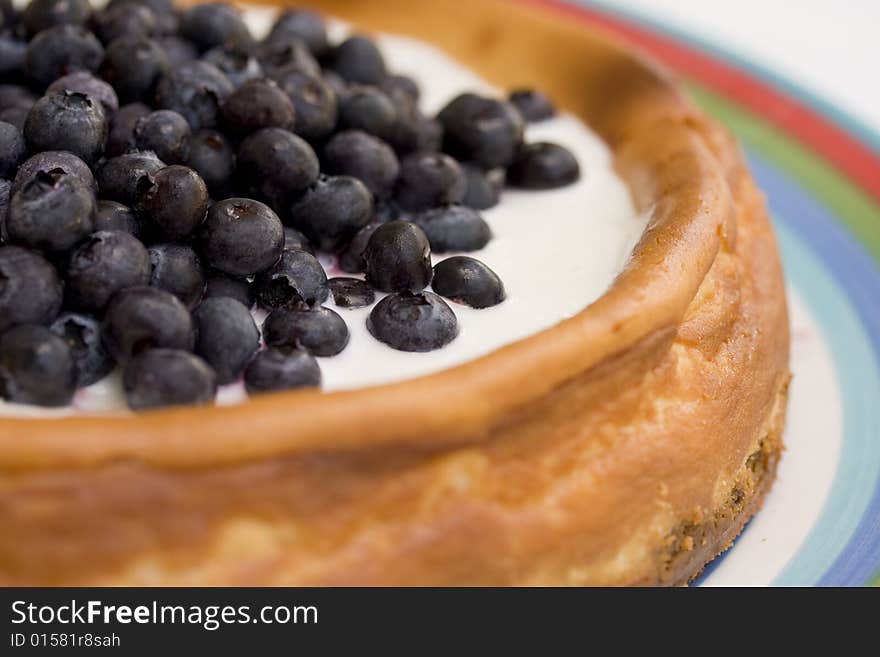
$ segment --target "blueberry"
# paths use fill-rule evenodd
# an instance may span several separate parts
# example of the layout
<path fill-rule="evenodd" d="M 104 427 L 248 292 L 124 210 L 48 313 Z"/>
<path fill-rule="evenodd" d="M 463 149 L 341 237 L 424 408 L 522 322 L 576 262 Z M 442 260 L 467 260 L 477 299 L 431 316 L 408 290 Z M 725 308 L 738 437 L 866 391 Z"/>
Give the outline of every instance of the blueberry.
<path fill-rule="evenodd" d="M 63 92 L 44 96 L 35 103 L 27 118 L 24 129 L 24 134 L 31 151 L 64 150 L 71 152 L 89 164 L 93 164 L 102 156 L 108 132 L 106 115 L 101 102 L 90 96 L 76 92 Z"/>
<path fill-rule="evenodd" d="M 31 36 L 45 29 L 60 25 L 86 25 L 92 13 L 91 5 L 88 0 L 31 0 L 24 9 L 22 13 L 22 22 Z"/>
<path fill-rule="evenodd" d="M 139 194 L 138 186 L 141 179 L 164 168 L 165 164 L 151 152 L 135 152 L 121 155 L 106 160 L 97 171 L 97 180 L 103 197 L 132 207 L 136 204 Z"/>
<path fill-rule="evenodd" d="M 321 77 L 337 98 L 344 98 L 347 94 L 349 90 L 349 84 L 340 75 L 333 71 L 328 69 L 324 69 L 319 72 Z"/>
<path fill-rule="evenodd" d="M 196 333 L 195 353 L 204 359 L 216 371 L 219 384 L 227 384 L 237 380 L 258 350 L 260 343 L 260 333 L 247 307 L 234 299 L 227 297 L 208 298 L 198 307 L 193 316 Z"/>
<path fill-rule="evenodd" d="M 280 219 L 269 207 L 257 201 L 244 198 L 230 198 L 218 202 L 211 206 L 197 236 L 198 249 L 204 263 L 229 275 L 241 277 L 249 276 L 270 268 L 278 262 L 283 250 L 284 233 Z"/>
<path fill-rule="evenodd" d="M 541 142 L 524 146 L 507 172 L 507 180 L 510 185 L 524 189 L 539 190 L 553 189 L 569 185 L 577 181 L 580 177 L 580 169 L 577 160 L 569 150 L 559 145 L 546 142 Z"/>
<path fill-rule="evenodd" d="M 274 79 L 288 71 L 295 69 L 311 75 L 317 76 L 321 74 L 321 68 L 317 61 L 305 45 L 297 40 L 282 42 L 271 42 L 267 41 L 260 44 L 256 52 L 264 73 L 269 77 Z"/>
<path fill-rule="evenodd" d="M 197 48 L 189 41 L 175 34 L 170 34 L 156 39 L 164 54 L 170 68 L 176 68 L 186 63 L 199 58 L 199 53 Z M 209 62 L 222 69 L 215 60 Z"/>
<path fill-rule="evenodd" d="M 335 251 L 351 241 L 355 234 L 369 222 L 373 215 L 373 201 L 371 193 L 363 183 L 356 178 L 345 176 L 323 177 L 291 206 L 290 221 L 303 232 L 321 251 Z"/>
<path fill-rule="evenodd" d="M 523 119 L 517 110 L 509 103 L 468 93 L 459 96 L 453 100 L 439 113 L 438 118 L 444 129 L 444 150 L 463 161 L 472 161 L 487 169 L 507 166 L 512 163 L 522 142 L 524 125 Z"/>
<path fill-rule="evenodd" d="M 332 58 L 331 68 L 343 78 L 349 82 L 370 85 L 378 85 L 386 76 L 387 72 L 384 58 L 372 40 L 364 36 L 356 35 L 349 38 L 335 48 Z"/>
<path fill-rule="evenodd" d="M 27 43 L 16 35 L 7 31 L 0 32 L 0 75 L 5 79 L 10 80 L 17 77 L 22 73 L 27 50 Z"/>
<path fill-rule="evenodd" d="M 96 71 L 103 60 L 104 50 L 97 38 L 90 32 L 81 27 L 72 25 L 59 25 L 42 31 L 31 40 L 27 48 L 24 65 L 26 74 L 34 83 L 44 88 L 57 78 L 77 70 Z"/>
<path fill-rule="evenodd" d="M 344 131 L 336 134 L 326 144 L 324 152 L 327 171 L 332 174 L 352 176 L 358 178 L 379 198 L 386 198 L 391 195 L 395 183 L 399 175 L 400 167 L 398 160 L 392 148 L 382 140 L 361 131 Z"/>
<path fill-rule="evenodd" d="M 50 172 L 40 172 L 12 194 L 7 221 L 7 232 L 11 242 L 32 248 L 56 252 L 68 250 L 92 231 L 96 201 L 92 191 L 78 178 L 55 169 Z"/>
<path fill-rule="evenodd" d="M 266 79 L 259 79 L 246 82 L 224 100 L 221 110 L 225 123 L 232 131 L 246 134 L 262 128 L 291 128 L 294 122 L 295 112 L 293 104 L 287 94 L 273 81 Z"/>
<path fill-rule="evenodd" d="M 70 404 L 76 388 L 76 371 L 73 357 L 66 343 L 44 326 L 24 324 L 8 330 L 0 336 L 0 398 L 4 398 L 11 402 L 49 407 L 65 406 Z"/>
<path fill-rule="evenodd" d="M 350 336 L 346 323 L 339 314 L 332 310 L 324 307 L 311 308 L 301 305 L 273 310 L 266 319 L 263 325 L 264 340 L 269 347 L 286 347 L 302 348 L 319 357 L 330 357 L 341 353 L 348 344 Z"/>
<path fill-rule="evenodd" d="M 0 179 L 0 247 L 7 242 L 8 238 L 6 227 L 12 184 L 9 180 Z"/>
<path fill-rule="evenodd" d="M 250 53 L 237 50 L 233 48 L 216 47 L 203 54 L 202 60 L 215 66 L 229 78 L 236 89 L 246 82 L 263 77 L 262 67 L 258 59 Z"/>
<path fill-rule="evenodd" d="M 329 288 L 326 275 L 320 263 L 313 255 L 301 250 L 284 251 L 278 263 L 270 269 L 258 275 L 254 283 L 258 304 L 264 308 L 270 309 L 282 307 L 294 303 L 302 303 L 314 305 L 323 303 L 329 297 Z"/>
<path fill-rule="evenodd" d="M 284 250 L 300 250 L 305 251 L 312 255 L 316 255 L 314 249 L 311 243 L 303 233 L 286 225 L 284 228 Z"/>
<path fill-rule="evenodd" d="M 45 151 L 34 155 L 21 164 L 13 182 L 12 192 L 17 191 L 26 183 L 32 180 L 39 172 L 52 173 L 64 173 L 79 178 L 92 192 L 97 192 L 98 187 L 94 176 L 88 165 L 72 153 L 64 151 Z"/>
<path fill-rule="evenodd" d="M 412 154 L 403 159 L 395 199 L 401 208 L 410 211 L 417 211 L 444 205 L 462 202 L 466 188 L 465 174 L 457 161 L 450 156 L 440 153 L 422 153 Z"/>
<path fill-rule="evenodd" d="M 322 17 L 318 14 L 310 10 L 297 8 L 284 11 L 277 19 L 265 41 L 276 43 L 285 43 L 295 40 L 299 40 L 316 56 L 320 56 L 327 52 L 329 47 L 326 26 Z"/>
<path fill-rule="evenodd" d="M 375 294 L 371 287 L 365 282 L 359 279 L 347 277 L 337 277 L 329 279 L 329 285 L 333 296 L 334 302 L 338 307 L 347 308 L 359 308 L 371 305 L 375 299 Z"/>
<path fill-rule="evenodd" d="M 205 218 L 209 200 L 207 188 L 200 176 L 192 169 L 179 165 L 172 165 L 141 177 L 137 184 L 137 210 L 144 216 L 167 238 L 175 240 L 187 237 L 195 231 Z"/>
<path fill-rule="evenodd" d="M 27 150 L 24 137 L 21 131 L 13 125 L 4 122 L 0 122 L 0 178 L 11 178 L 15 173 L 21 163 L 25 158 Z"/>
<path fill-rule="evenodd" d="M 117 292 L 106 309 L 102 325 L 102 339 L 109 353 L 121 364 L 148 350 L 160 348 L 191 350 L 193 345 L 193 328 L 190 314 L 182 303 L 170 293 L 153 287 L 133 287 Z"/>
<path fill-rule="evenodd" d="M 54 267 L 46 260 L 36 253 L 14 246 L 1 246 L 0 251 L 0 333 L 18 324 L 48 324 L 56 317 L 61 307 L 63 291 L 62 284 Z"/>
<path fill-rule="evenodd" d="M 458 334 L 458 326 L 456 316 L 449 306 L 438 296 L 429 292 L 414 294 L 407 292 L 389 294 L 379 302 L 371 312 L 367 320 L 367 328 L 375 338 L 397 350 L 411 352 L 426 352 L 438 349 L 451 342 Z"/>
<path fill-rule="evenodd" d="M 556 113 L 553 104 L 547 96 L 538 91 L 527 89 L 519 89 L 511 92 L 509 96 L 509 101 L 520 113 L 527 122 L 539 122 L 553 117 Z"/>
<path fill-rule="evenodd" d="M 23 105 L 32 106 L 37 99 L 37 97 L 31 90 L 24 86 L 17 84 L 0 84 L 0 109 L 4 109 L 18 105 Z"/>
<path fill-rule="evenodd" d="M 255 305 L 255 294 L 251 284 L 247 279 L 231 277 L 221 272 L 213 271 L 208 274 L 205 292 L 205 299 L 228 297 L 234 299 L 249 309 Z"/>
<path fill-rule="evenodd" d="M 201 300 L 206 286 L 206 281 L 201 262 L 197 255 L 190 247 L 179 244 L 159 244 L 149 247 L 148 251 L 152 269 L 149 282 L 151 286 L 167 291 L 175 295 L 190 311 L 197 306 Z"/>
<path fill-rule="evenodd" d="M 111 85 L 87 71 L 75 71 L 55 80 L 46 90 L 46 95 L 65 92 L 76 92 L 90 96 L 100 102 L 109 117 L 119 109 L 119 104 L 116 92 Z"/>
<path fill-rule="evenodd" d="M 339 125 L 341 129 L 359 130 L 387 140 L 391 134 L 397 120 L 397 111 L 394 104 L 388 96 L 377 88 L 360 86 L 354 88 L 341 100 L 339 110 Z"/>
<path fill-rule="evenodd" d="M 146 351 L 133 358 L 124 368 L 123 377 L 123 386 L 129 407 L 138 411 L 178 405 L 205 405 L 213 403 L 217 388 L 217 378 L 215 372 L 200 358 L 188 352 L 175 349 L 161 348 Z"/>
<path fill-rule="evenodd" d="M 458 303 L 481 309 L 497 305 L 505 299 L 506 295 L 503 284 L 497 274 L 479 260 L 466 256 L 455 256 L 442 261 L 435 266 L 432 287 L 435 292 Z"/>
<path fill-rule="evenodd" d="M 286 207 L 290 201 L 316 182 L 319 174 L 319 162 L 311 146 L 301 138 L 285 130 L 278 128 L 265 128 L 253 133 L 242 142 L 238 150 L 236 175 L 247 191 L 264 199 L 278 209 Z"/>
<path fill-rule="evenodd" d="M 87 312 L 101 313 L 116 293 L 127 288 L 147 285 L 150 279 L 151 267 L 150 257 L 141 242 L 129 233 L 118 231 L 101 231 L 91 235 L 70 256 L 67 272 L 66 302 L 69 307 Z"/>
<path fill-rule="evenodd" d="M 441 149 L 443 142 L 443 127 L 438 121 L 425 117 L 415 105 L 405 105 L 398 105 L 398 116 L 390 136 L 389 141 L 397 153 L 402 155 L 415 152 L 435 152 Z"/>
<path fill-rule="evenodd" d="M 204 61 L 196 60 L 184 64 L 160 77 L 156 87 L 156 105 L 161 108 L 174 110 L 183 115 L 193 130 L 216 127 L 220 116 L 219 106 L 234 89 L 230 79 L 215 66 Z"/>
<path fill-rule="evenodd" d="M 180 27 L 180 34 L 195 44 L 202 52 L 218 46 L 234 47 L 245 51 L 253 47 L 254 40 L 238 11 L 230 5 L 223 3 L 208 3 L 188 9 L 183 15 Z"/>
<path fill-rule="evenodd" d="M 21 131 L 23 131 L 28 115 L 30 112 L 30 107 L 26 105 L 16 105 L 0 110 L 0 121 L 2 121 L 13 125 Z"/>
<path fill-rule="evenodd" d="M 268 349 L 258 353 L 246 369 L 244 375 L 245 386 L 249 395 L 307 387 L 319 387 L 321 383 L 321 374 L 319 366 L 315 358 L 305 350 L 288 350 Z"/>
<path fill-rule="evenodd" d="M 380 82 L 379 87 L 381 89 L 392 98 L 407 98 L 413 104 L 417 103 L 421 95 L 420 89 L 417 83 L 410 77 L 403 75 L 389 75 Z"/>
<path fill-rule="evenodd" d="M 502 190 L 505 183 L 505 169 L 495 169 L 486 171 L 472 164 L 464 164 L 463 169 L 466 181 L 466 191 L 461 204 L 477 210 L 483 210 L 491 208 L 499 203 Z"/>
<path fill-rule="evenodd" d="M 158 110 L 139 119 L 135 125 L 133 136 L 134 145 L 138 150 L 147 151 L 152 151 L 163 161 L 169 164 L 185 163 L 189 156 L 191 135 L 191 129 L 185 118 L 173 110 Z"/>
<path fill-rule="evenodd" d="M 105 148 L 105 157 L 115 157 L 128 151 L 134 141 L 134 131 L 138 121 L 151 113 L 151 108 L 139 102 L 135 102 L 123 106 L 110 118 L 108 126 L 108 136 Z"/>
<path fill-rule="evenodd" d="M 133 211 L 128 207 L 115 201 L 103 200 L 98 200 L 93 225 L 94 232 L 105 231 L 120 231 L 128 233 L 135 237 L 139 236 L 139 224 Z"/>
<path fill-rule="evenodd" d="M 366 271 L 366 263 L 364 259 L 364 253 L 370 238 L 375 231 L 382 223 L 374 222 L 367 225 L 360 230 L 340 253 L 338 263 L 341 270 L 350 273 L 361 273 Z"/>
<path fill-rule="evenodd" d="M 95 14 L 92 24 L 94 32 L 103 43 L 107 44 L 122 36 L 151 36 L 157 33 L 159 28 L 156 13 L 147 5 L 135 1 L 111 6 Z"/>
<path fill-rule="evenodd" d="M 294 131 L 308 141 L 314 141 L 322 139 L 329 135 L 336 127 L 338 115 L 337 96 L 327 83 L 319 77 L 295 67 L 288 67 L 276 73 L 274 78 L 278 85 L 289 97 L 292 101 L 296 117 L 294 127 Z"/>
<path fill-rule="evenodd" d="M 436 253 L 476 251 L 486 246 L 492 237 L 491 229 L 479 213 L 471 208 L 459 205 L 451 205 L 425 211 L 415 216 L 413 221 L 422 228 L 430 241 L 431 249 Z"/>
<path fill-rule="evenodd" d="M 204 181 L 211 195 L 215 198 L 224 198 L 230 195 L 235 162 L 235 153 L 233 147 L 223 134 L 214 130 L 202 130 L 195 133 L 191 139 L 187 165 L 199 173 Z"/>
<path fill-rule="evenodd" d="M 152 10 L 156 18 L 156 24 L 158 32 L 162 34 L 171 34 L 176 32 L 179 27 L 179 20 L 178 13 L 174 5 L 173 0 L 110 0 L 107 7 L 110 8 L 120 5 L 132 4 L 145 6 Z"/>
<path fill-rule="evenodd" d="M 77 384 L 80 387 L 86 387 L 106 377 L 114 367 L 115 363 L 101 342 L 101 332 L 100 323 L 93 317 L 86 315 L 66 312 L 60 315 L 50 326 L 50 330 L 67 344 L 75 364 Z"/>
<path fill-rule="evenodd" d="M 121 102 L 128 103 L 139 101 L 151 102 L 153 90 L 159 77 L 169 69 L 170 63 L 164 50 L 156 41 L 143 36 L 127 35 L 116 39 L 109 44 L 100 70 L 101 76 L 113 86 Z"/>
<path fill-rule="evenodd" d="M 417 292 L 427 287 L 432 278 L 431 250 L 428 238 L 420 227 L 407 221 L 395 220 L 378 227 L 370 238 L 364 253 L 367 281 L 378 290 L 386 292 L 400 292 L 404 291 Z"/>

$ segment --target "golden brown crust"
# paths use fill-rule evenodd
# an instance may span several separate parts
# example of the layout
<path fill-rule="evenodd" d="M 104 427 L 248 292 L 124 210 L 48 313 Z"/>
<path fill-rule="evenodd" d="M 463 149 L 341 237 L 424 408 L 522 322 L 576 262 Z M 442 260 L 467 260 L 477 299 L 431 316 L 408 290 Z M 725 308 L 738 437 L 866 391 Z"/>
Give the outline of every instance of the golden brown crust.
<path fill-rule="evenodd" d="M 735 537 L 771 485 L 780 443 L 788 376 L 788 327 L 783 284 L 774 238 L 760 197 L 730 136 L 700 114 L 662 71 L 604 39 L 524 6 L 493 0 L 471 1 L 466 22 L 431 0 L 362 2 L 328 0 L 317 5 L 368 28 L 404 33 L 435 42 L 501 86 L 535 82 L 591 124 L 607 140 L 640 208 L 653 208 L 648 229 L 609 292 L 575 318 L 465 365 L 407 383 L 333 394 L 304 392 L 275 395 L 233 408 L 169 410 L 135 417 L 0 421 L 0 584 L 665 584 L 686 582 Z M 756 455 L 765 454 L 756 474 Z"/>

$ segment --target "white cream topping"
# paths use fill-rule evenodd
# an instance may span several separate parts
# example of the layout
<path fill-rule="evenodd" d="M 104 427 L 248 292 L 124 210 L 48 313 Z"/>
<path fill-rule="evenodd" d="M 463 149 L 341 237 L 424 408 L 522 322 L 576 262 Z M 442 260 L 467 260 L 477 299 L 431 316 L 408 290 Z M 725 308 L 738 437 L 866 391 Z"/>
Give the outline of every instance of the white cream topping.
<path fill-rule="evenodd" d="M 538 332 L 578 313 L 606 290 L 622 267 L 646 225 L 646 217 L 636 212 L 625 184 L 614 172 L 608 147 L 575 117 L 564 115 L 526 128 L 527 141 L 551 140 L 569 148 L 580 162 L 581 181 L 559 190 L 533 192 L 504 189 L 500 205 L 482 213 L 493 231 L 493 238 L 483 250 L 469 254 L 490 266 L 505 283 L 507 299 L 498 306 L 478 311 L 449 301 L 458 318 L 460 333 L 455 340 L 444 348 L 428 353 L 398 352 L 374 339 L 365 328 L 370 309 L 338 309 L 330 299 L 325 305 L 336 310 L 347 322 L 352 338 L 344 351 L 336 357 L 319 359 L 325 391 L 350 389 L 405 380 L 456 366 Z M 453 97 L 467 90 L 497 95 L 499 91 L 434 47 L 408 38 L 380 35 L 377 40 L 393 71 L 413 77 L 422 89 L 422 107 L 431 116 Z M 44 409 L 0 402 L 0 415 L 46 416 L 85 412 L 103 412 L 126 409 L 118 372 L 77 394 L 73 406 L 63 409 Z M 256 8 L 246 11 L 246 20 L 256 36 L 265 34 L 273 22 L 275 9 Z M 241 384 L 221 388 L 217 403 L 236 403 L 245 397 Z M 333 37 L 341 37 L 348 30 L 343 24 L 333 24 Z M 346 275 L 327 262 L 329 276 Z M 435 262 L 454 254 L 434 256 Z"/>

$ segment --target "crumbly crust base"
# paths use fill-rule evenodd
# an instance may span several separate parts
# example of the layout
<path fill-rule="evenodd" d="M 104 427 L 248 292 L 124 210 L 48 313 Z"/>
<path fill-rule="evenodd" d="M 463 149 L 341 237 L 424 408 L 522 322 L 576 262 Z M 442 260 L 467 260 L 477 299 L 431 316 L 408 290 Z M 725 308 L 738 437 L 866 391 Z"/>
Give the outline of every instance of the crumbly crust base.
<path fill-rule="evenodd" d="M 273 395 L 235 408 L 175 409 L 131 417 L 0 421 L 0 584 L 291 585 L 665 585 L 686 583 L 731 542 L 764 499 L 779 460 L 788 382 L 788 321 L 776 243 L 760 196 L 731 137 L 692 106 L 667 73 L 617 45 L 543 12 L 500 0 L 473 0 L 466 18 L 431 0 L 324 1 L 317 6 L 361 25 L 433 41 L 501 86 L 535 82 L 592 125 L 608 142 L 640 208 L 653 210 L 649 226 L 625 269 L 608 293 L 573 319 L 465 365 L 402 384 L 331 394 L 302 392 Z"/>

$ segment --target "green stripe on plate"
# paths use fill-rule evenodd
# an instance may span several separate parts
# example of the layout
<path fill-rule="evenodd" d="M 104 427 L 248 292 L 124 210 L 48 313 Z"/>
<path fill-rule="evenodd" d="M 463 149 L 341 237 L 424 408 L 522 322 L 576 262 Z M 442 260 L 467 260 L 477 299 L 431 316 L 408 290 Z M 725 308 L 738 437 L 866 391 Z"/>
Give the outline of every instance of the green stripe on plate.
<path fill-rule="evenodd" d="M 793 178 L 838 216 L 857 239 L 871 254 L 875 260 L 880 261 L 880 206 L 857 186 L 813 151 L 784 134 L 779 129 L 732 102 L 700 85 L 688 83 L 688 90 L 699 105 L 729 128 L 751 149 L 763 156 Z"/>

